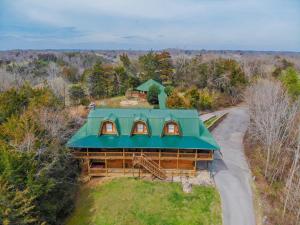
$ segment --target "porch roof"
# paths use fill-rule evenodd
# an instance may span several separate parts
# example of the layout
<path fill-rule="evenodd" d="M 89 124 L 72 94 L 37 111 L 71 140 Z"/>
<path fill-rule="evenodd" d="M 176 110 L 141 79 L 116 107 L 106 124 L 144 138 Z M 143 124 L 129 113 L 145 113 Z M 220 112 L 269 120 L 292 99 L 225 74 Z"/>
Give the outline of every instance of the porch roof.
<path fill-rule="evenodd" d="M 217 150 L 216 146 L 212 145 L 207 141 L 194 137 L 188 136 L 183 137 L 181 136 L 166 136 L 162 137 L 158 136 L 138 135 L 131 136 L 121 135 L 123 136 L 102 135 L 100 139 L 98 135 L 91 135 L 82 138 L 73 142 L 68 144 L 69 147 L 84 148 L 106 148 L 110 149 L 115 148 L 113 149 L 120 148 L 145 148 L 152 149 L 156 148 L 161 149 L 194 149 L 213 150 Z"/>

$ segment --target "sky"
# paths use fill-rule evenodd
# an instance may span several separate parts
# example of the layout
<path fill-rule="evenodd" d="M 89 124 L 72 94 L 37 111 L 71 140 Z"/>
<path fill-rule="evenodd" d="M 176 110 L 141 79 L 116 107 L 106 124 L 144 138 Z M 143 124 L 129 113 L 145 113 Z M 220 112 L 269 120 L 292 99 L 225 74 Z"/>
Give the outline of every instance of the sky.
<path fill-rule="evenodd" d="M 300 0 L 0 0 L 0 50 L 22 49 L 122 49 L 143 50 L 173 48 L 187 49 L 228 50 L 295 51 L 300 51 Z"/>

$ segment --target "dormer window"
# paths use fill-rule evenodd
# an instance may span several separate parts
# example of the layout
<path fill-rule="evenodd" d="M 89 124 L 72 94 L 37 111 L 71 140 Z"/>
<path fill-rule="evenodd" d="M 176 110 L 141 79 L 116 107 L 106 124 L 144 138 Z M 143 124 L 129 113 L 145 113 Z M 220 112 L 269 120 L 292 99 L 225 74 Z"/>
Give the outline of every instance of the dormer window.
<path fill-rule="evenodd" d="M 179 132 L 179 127 L 177 123 L 172 121 L 167 123 L 166 123 L 164 127 L 164 135 L 177 135 L 181 134 Z"/>
<path fill-rule="evenodd" d="M 114 123 L 110 121 L 107 121 L 103 122 L 101 130 L 101 134 L 117 134 L 117 131 Z"/>
<path fill-rule="evenodd" d="M 138 123 L 137 126 L 137 132 L 139 133 L 143 133 L 144 131 L 144 124 L 140 123 Z"/>
<path fill-rule="evenodd" d="M 168 129 L 168 133 L 170 133 L 174 134 L 175 132 L 175 125 L 173 124 L 168 124 L 167 129 Z"/>
<path fill-rule="evenodd" d="M 106 128 L 106 132 L 110 133 L 113 132 L 113 124 L 111 123 L 107 123 L 105 124 Z"/>
<path fill-rule="evenodd" d="M 135 123 L 134 126 L 132 134 L 148 134 L 148 130 L 147 126 L 144 122 L 140 121 L 139 121 Z"/>

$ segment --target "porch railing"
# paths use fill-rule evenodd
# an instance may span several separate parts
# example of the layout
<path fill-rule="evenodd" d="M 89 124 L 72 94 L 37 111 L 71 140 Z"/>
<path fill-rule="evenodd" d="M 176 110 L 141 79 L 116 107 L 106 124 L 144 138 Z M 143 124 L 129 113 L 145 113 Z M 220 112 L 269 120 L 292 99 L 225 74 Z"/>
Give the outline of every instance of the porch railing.
<path fill-rule="evenodd" d="M 128 152 L 87 152 L 89 151 L 84 152 L 74 151 L 73 154 L 75 158 L 79 158 L 98 159 L 133 159 L 134 156 L 138 156 L 145 155 L 145 156 L 155 160 L 171 159 L 188 160 L 213 160 L 213 154 L 212 152 L 206 153 L 200 153 L 202 152 L 194 153 L 189 153 L 173 152 Z"/>

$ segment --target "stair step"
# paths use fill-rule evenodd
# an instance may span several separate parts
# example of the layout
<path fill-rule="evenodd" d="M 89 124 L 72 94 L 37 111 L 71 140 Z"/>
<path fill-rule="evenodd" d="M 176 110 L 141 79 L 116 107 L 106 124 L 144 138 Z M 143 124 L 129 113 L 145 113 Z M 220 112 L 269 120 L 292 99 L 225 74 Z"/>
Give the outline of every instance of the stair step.
<path fill-rule="evenodd" d="M 160 169 L 159 165 L 152 160 L 148 158 L 144 155 L 142 154 L 141 156 L 137 156 L 133 158 L 133 164 L 134 166 L 138 164 L 139 165 L 143 166 L 146 170 L 155 176 L 160 179 L 166 179 L 167 177 L 165 173 Z"/>

